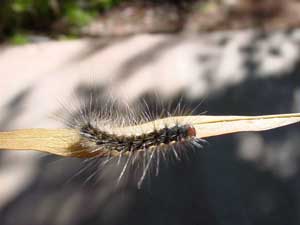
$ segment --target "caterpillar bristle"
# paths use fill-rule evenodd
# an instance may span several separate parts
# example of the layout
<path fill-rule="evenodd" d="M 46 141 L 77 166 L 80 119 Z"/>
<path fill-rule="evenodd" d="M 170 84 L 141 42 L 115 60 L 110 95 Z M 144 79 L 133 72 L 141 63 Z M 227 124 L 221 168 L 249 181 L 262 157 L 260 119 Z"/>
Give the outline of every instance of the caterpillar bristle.
<path fill-rule="evenodd" d="M 67 117 L 65 120 L 67 126 L 77 131 L 80 136 L 79 148 L 92 154 L 94 158 L 102 158 L 101 167 L 111 162 L 120 168 L 117 183 L 121 182 L 125 175 L 131 173 L 131 170 L 139 171 L 137 185 L 139 189 L 142 185 L 144 180 L 148 173 L 153 173 L 158 177 L 160 165 L 172 158 L 180 162 L 188 149 L 197 149 L 202 148 L 205 141 L 196 136 L 196 130 L 189 121 L 173 120 L 166 120 L 163 125 L 152 122 L 156 119 L 168 118 L 172 116 L 181 116 L 186 115 L 186 110 L 182 105 L 182 98 L 178 103 L 172 112 L 169 107 L 159 106 L 155 105 L 155 111 L 151 110 L 149 104 L 145 99 L 139 104 L 132 108 L 128 103 L 123 103 L 114 99 L 107 100 L 107 96 L 97 96 L 92 91 L 89 97 L 86 96 L 77 103 L 77 107 L 72 107 L 65 112 Z M 94 173 L 86 179 L 90 179 L 95 175 Z M 146 122 L 147 126 L 140 126 Z M 150 170 L 154 167 L 154 171 Z"/>

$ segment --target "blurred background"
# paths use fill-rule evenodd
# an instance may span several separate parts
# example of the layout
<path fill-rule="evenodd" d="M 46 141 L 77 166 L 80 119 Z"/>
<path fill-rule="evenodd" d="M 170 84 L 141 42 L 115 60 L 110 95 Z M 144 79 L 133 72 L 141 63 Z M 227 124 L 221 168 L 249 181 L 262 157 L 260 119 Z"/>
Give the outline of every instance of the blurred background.
<path fill-rule="evenodd" d="M 61 103 L 68 104 L 76 99 L 86 99 L 91 91 L 95 91 L 101 96 L 109 93 L 133 105 L 145 98 L 153 108 L 158 98 L 167 104 L 181 100 L 192 108 L 200 104 L 195 113 L 199 114 L 205 112 L 209 115 L 255 115 L 300 112 L 300 28 L 300 0 L 173 0 L 65 0 L 2 0 L 0 10 L 0 131 L 37 127 L 53 128 L 63 126 L 50 116 L 61 111 Z M 193 224 L 222 225 L 295 225 L 300 224 L 299 124 L 259 133 L 250 132 L 209 138 L 209 144 L 205 149 L 188 154 L 189 159 L 169 162 L 161 166 L 159 176 L 148 176 L 142 189 L 137 189 L 135 183 L 127 182 L 116 188 L 113 167 L 107 167 L 101 180 L 95 179 L 103 168 L 98 168 L 100 160 L 88 161 L 72 158 L 68 159 L 34 152 L 0 152 L 0 225 L 116 225 L 121 224 L 174 225 Z"/>

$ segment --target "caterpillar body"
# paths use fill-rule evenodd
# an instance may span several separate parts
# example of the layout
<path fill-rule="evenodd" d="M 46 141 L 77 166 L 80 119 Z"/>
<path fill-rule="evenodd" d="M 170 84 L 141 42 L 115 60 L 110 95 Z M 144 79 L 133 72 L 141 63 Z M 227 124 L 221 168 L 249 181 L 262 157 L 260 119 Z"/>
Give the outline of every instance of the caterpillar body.
<path fill-rule="evenodd" d="M 116 158 L 118 163 L 124 158 L 118 180 L 119 182 L 129 167 L 138 167 L 142 164 L 141 176 L 139 175 L 138 187 L 141 187 L 144 179 L 151 165 L 156 165 L 156 170 L 155 174 L 158 175 L 161 158 L 168 160 L 168 155 L 173 155 L 177 160 L 181 160 L 181 155 L 186 153 L 189 149 L 197 149 L 202 148 L 206 141 L 196 136 L 196 130 L 188 120 L 174 120 L 174 118 L 181 118 L 174 116 L 184 115 L 184 111 L 180 109 L 179 103 L 172 115 L 169 111 L 165 111 L 164 114 L 150 112 L 149 105 L 144 101 L 145 107 L 140 111 L 123 104 L 114 104 L 114 101 L 108 102 L 106 98 L 95 96 L 91 93 L 89 97 L 79 104 L 79 108 L 67 112 L 68 116 L 67 125 L 78 132 L 80 136 L 79 149 L 89 152 L 93 157 L 98 159 L 106 157 L 104 164 Z M 161 119 L 165 118 L 166 123 L 158 125 L 154 122 L 156 118 Z M 172 118 L 172 120 L 166 120 L 166 116 Z"/>
<path fill-rule="evenodd" d="M 97 148 L 101 149 L 102 148 L 111 151 L 123 152 L 127 153 L 139 151 L 149 151 L 158 147 L 164 147 L 170 145 L 181 144 L 186 141 L 191 141 L 195 137 L 196 133 L 195 128 L 190 125 L 185 125 L 181 126 L 177 124 L 176 126 L 170 127 L 165 126 L 164 128 L 158 130 L 154 129 L 152 132 L 135 135 L 125 136 L 108 133 L 107 131 L 102 131 L 98 128 L 94 126 L 89 122 L 80 129 L 80 134 L 86 143 Z M 199 142 L 199 140 L 195 138 L 194 142 Z"/>

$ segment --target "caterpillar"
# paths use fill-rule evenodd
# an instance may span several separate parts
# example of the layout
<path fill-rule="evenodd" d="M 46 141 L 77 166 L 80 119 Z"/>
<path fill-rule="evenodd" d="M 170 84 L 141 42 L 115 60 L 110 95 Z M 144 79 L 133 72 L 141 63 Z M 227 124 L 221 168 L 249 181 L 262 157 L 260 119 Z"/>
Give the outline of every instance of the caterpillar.
<path fill-rule="evenodd" d="M 112 166 L 119 165 L 123 162 L 118 178 L 118 182 L 130 168 L 142 173 L 138 176 L 138 187 L 140 188 L 146 175 L 151 172 L 151 165 L 155 165 L 155 174 L 158 174 L 160 166 L 166 163 L 161 163 L 161 158 L 167 163 L 172 156 L 179 160 L 190 150 L 202 148 L 207 142 L 202 138 L 239 132 L 268 130 L 295 123 L 300 121 L 299 113 L 253 116 L 226 116 L 192 115 L 192 110 L 187 116 L 179 101 L 174 111 L 164 108 L 151 111 L 148 103 L 144 104 L 145 110 L 133 110 L 125 104 L 126 107 L 119 108 L 111 101 L 98 101 L 99 97 L 91 92 L 88 96 L 75 107 L 71 103 L 63 104 L 64 108 L 57 113 L 67 126 L 67 128 L 48 129 L 38 128 L 0 132 L 0 150 L 35 150 L 67 157 L 75 157 L 86 158 L 88 162 L 93 162 L 101 168 L 107 166 L 110 161 Z M 97 171 L 90 174 L 89 178 L 94 177 Z"/>
<path fill-rule="evenodd" d="M 81 151 L 87 152 L 94 158 L 102 158 L 106 157 L 105 163 L 117 158 L 117 165 L 123 159 L 122 168 L 118 177 L 118 183 L 130 167 L 139 167 L 139 163 L 143 165 L 141 174 L 138 180 L 138 188 L 140 188 L 144 180 L 152 165 L 156 167 L 155 174 L 158 175 L 161 159 L 166 160 L 172 155 L 177 160 L 181 160 L 183 154 L 187 154 L 188 149 L 201 149 L 206 143 L 206 141 L 196 136 L 196 130 L 191 121 L 176 119 L 188 113 L 181 105 L 181 99 L 172 114 L 168 107 L 161 106 L 161 111 L 156 110 L 156 112 L 151 111 L 149 104 L 145 101 L 134 107 L 112 100 L 107 100 L 107 96 L 98 96 L 92 92 L 78 103 L 79 107 L 71 107 L 72 109 L 65 110 L 67 116 L 64 120 L 67 126 L 72 129 L 77 131 L 80 137 L 78 149 Z M 164 119 L 165 122 L 157 124 L 155 119 Z M 148 124 L 146 129 L 140 124 Z M 190 110 L 189 114 L 193 113 Z"/>

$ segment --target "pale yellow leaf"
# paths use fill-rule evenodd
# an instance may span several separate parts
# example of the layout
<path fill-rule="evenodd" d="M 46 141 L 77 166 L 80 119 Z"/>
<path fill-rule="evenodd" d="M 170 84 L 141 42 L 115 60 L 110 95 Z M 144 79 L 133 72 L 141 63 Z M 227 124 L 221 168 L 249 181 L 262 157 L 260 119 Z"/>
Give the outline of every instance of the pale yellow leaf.
<path fill-rule="evenodd" d="M 248 131 L 258 131 L 267 130 L 295 123 L 300 122 L 300 114 L 280 114 L 278 115 L 256 116 L 193 116 L 171 117 L 158 120 L 131 127 L 125 127 L 114 130 L 114 132 L 119 132 L 122 134 L 130 134 L 138 131 L 143 132 L 149 132 L 155 127 L 163 127 L 166 125 L 170 126 L 178 121 L 181 124 L 189 124 L 194 126 L 196 130 L 196 136 L 202 138 L 239 132 Z M 41 151 L 63 156 L 86 157 L 91 157 L 95 155 L 88 152 L 80 146 L 80 135 L 76 130 L 68 129 L 26 129 L 7 132 L 0 132 L 0 149 L 19 150 L 34 150 Z M 115 151 L 111 154 L 117 154 Z M 104 151 L 102 155 L 106 155 Z M 97 156 L 101 156 L 98 152 Z"/>

